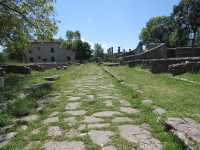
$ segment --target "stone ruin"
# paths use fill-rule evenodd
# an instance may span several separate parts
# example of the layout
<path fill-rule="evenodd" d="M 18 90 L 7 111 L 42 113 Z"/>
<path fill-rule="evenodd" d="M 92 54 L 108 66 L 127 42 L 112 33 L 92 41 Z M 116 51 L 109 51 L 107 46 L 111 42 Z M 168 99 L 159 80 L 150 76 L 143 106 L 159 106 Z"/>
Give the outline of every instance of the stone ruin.
<path fill-rule="evenodd" d="M 150 69 L 153 73 L 172 73 L 173 75 L 177 75 L 182 74 L 188 72 L 194 73 L 198 73 L 200 70 L 200 48 L 182 47 L 172 48 L 168 48 L 166 44 L 164 43 L 152 43 L 145 46 L 144 46 L 142 42 L 140 42 L 135 50 L 126 53 L 126 55 L 119 57 L 120 63 L 121 64 L 127 64 L 131 67 L 138 65 L 142 66 L 142 67 Z"/>

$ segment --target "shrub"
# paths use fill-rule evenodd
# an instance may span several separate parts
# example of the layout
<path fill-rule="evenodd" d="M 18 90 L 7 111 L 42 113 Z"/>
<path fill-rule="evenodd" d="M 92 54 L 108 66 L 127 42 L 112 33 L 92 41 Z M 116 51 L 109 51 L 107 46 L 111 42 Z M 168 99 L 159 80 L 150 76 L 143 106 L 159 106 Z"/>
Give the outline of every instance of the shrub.
<path fill-rule="evenodd" d="M 3 127 L 10 124 L 11 122 L 11 117 L 8 115 L 4 113 L 0 113 L 0 127 Z"/>
<path fill-rule="evenodd" d="M 18 117 L 24 116 L 30 114 L 33 109 L 37 107 L 37 104 L 35 100 L 30 98 L 26 98 L 28 99 L 18 99 L 13 103 L 9 103 L 7 109 L 8 109 L 7 111 L 11 114 Z"/>

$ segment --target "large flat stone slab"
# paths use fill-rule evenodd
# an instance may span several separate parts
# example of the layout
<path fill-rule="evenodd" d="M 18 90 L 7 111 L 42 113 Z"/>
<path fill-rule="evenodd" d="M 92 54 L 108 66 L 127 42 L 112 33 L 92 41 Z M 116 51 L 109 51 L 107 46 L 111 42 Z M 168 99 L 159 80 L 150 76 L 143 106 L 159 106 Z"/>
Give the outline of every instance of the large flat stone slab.
<path fill-rule="evenodd" d="M 0 138 L 0 148 L 4 146 L 10 142 L 15 136 L 16 138 L 17 132 L 11 132 L 5 135 L 1 135 Z"/>
<path fill-rule="evenodd" d="M 85 147 L 83 142 L 72 141 L 70 142 L 66 141 L 60 142 L 55 142 L 51 141 L 49 142 L 45 144 L 44 143 L 43 150 L 85 150 Z"/>
<path fill-rule="evenodd" d="M 120 116 L 123 115 L 119 112 L 115 111 L 101 111 L 103 112 L 98 112 L 92 115 L 96 117 L 99 117 L 102 118 L 100 117 L 104 118 L 108 118 L 116 116 Z"/>
<path fill-rule="evenodd" d="M 44 124 L 58 123 L 59 122 L 59 118 L 57 117 L 52 117 L 50 118 L 46 118 L 48 119 L 44 120 Z"/>
<path fill-rule="evenodd" d="M 90 129 L 100 129 L 107 128 L 111 125 L 108 123 L 98 123 L 94 124 L 88 124 L 87 128 Z"/>
<path fill-rule="evenodd" d="M 124 100 L 121 100 L 119 101 L 121 106 L 124 107 L 131 107 L 131 105 L 128 101 Z"/>
<path fill-rule="evenodd" d="M 144 129 L 139 126 L 135 125 L 121 125 L 123 126 L 119 126 L 120 136 L 129 142 L 133 143 L 139 148 L 137 149 L 144 150 L 162 150 L 162 146 L 159 140 L 153 138 L 150 132 Z"/>
<path fill-rule="evenodd" d="M 117 150 L 117 148 L 116 147 L 111 145 L 112 146 L 107 146 L 102 148 L 102 150 Z"/>
<path fill-rule="evenodd" d="M 151 100 L 143 100 L 142 102 L 143 104 L 149 106 L 147 105 L 152 105 L 153 103 L 153 101 Z"/>
<path fill-rule="evenodd" d="M 83 123 L 90 124 L 97 123 L 104 122 L 104 119 L 93 117 L 95 116 L 86 116 L 83 121 Z"/>
<path fill-rule="evenodd" d="M 162 115 L 166 113 L 167 111 L 165 109 L 161 108 L 157 108 L 153 110 L 153 113 L 158 115 Z"/>
<path fill-rule="evenodd" d="M 69 102 L 65 108 L 65 110 L 75 110 L 79 108 L 80 106 L 80 102 L 70 102 L 70 104 Z"/>
<path fill-rule="evenodd" d="M 116 117 L 111 121 L 114 123 L 129 123 L 134 121 L 127 117 Z"/>
<path fill-rule="evenodd" d="M 128 107 L 120 107 L 120 111 L 124 113 L 130 114 L 134 114 L 139 113 L 139 110 L 134 108 Z"/>
<path fill-rule="evenodd" d="M 63 131 L 60 127 L 56 126 L 51 126 L 53 127 L 49 127 L 48 130 L 48 136 L 61 136 L 63 132 Z"/>
<path fill-rule="evenodd" d="M 82 98 L 80 97 L 69 97 L 68 101 L 73 101 L 71 102 L 78 101 Z"/>
<path fill-rule="evenodd" d="M 18 120 L 18 121 L 23 122 L 27 122 L 27 123 L 31 122 L 36 121 L 40 118 L 39 117 L 38 115 L 28 115 L 30 116 L 23 117 Z"/>
<path fill-rule="evenodd" d="M 66 132 L 65 136 L 69 138 L 72 138 L 81 136 L 81 135 L 80 131 L 75 129 L 71 129 L 70 131 Z"/>
<path fill-rule="evenodd" d="M 93 143 L 98 145 L 102 147 L 103 147 L 111 141 L 111 138 L 110 137 L 114 134 L 110 131 L 103 131 L 93 130 L 88 133 L 88 134 L 90 138 L 93 142 Z"/>
<path fill-rule="evenodd" d="M 188 147 L 193 147 L 191 146 L 195 143 L 200 143 L 200 123 L 197 122 L 189 118 L 180 118 L 170 117 L 172 118 L 168 118 L 168 120 L 166 122 L 166 126 L 170 132 L 174 133 L 177 137 L 181 139 Z"/>
<path fill-rule="evenodd" d="M 76 124 L 77 122 L 75 117 L 67 117 L 69 118 L 64 118 L 64 122 L 65 122 L 70 126 L 72 126 Z"/>
<path fill-rule="evenodd" d="M 68 111 L 64 112 L 68 115 L 75 116 L 80 116 L 85 115 L 86 111 L 84 110 L 73 110 L 72 111 Z"/>
<path fill-rule="evenodd" d="M 104 101 L 104 103 L 106 107 L 112 107 L 113 105 L 112 101 L 111 100 L 108 100 Z"/>

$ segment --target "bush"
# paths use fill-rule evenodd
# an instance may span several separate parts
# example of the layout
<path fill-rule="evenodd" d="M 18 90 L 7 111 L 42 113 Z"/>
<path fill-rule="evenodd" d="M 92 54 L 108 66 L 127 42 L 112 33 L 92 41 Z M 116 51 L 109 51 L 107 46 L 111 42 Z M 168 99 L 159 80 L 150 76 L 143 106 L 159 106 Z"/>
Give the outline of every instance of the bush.
<path fill-rule="evenodd" d="M 0 62 L 5 62 L 6 61 L 6 57 L 5 54 L 0 52 Z"/>
<path fill-rule="evenodd" d="M 18 99 L 13 103 L 8 104 L 7 111 L 11 114 L 17 117 L 25 116 L 26 115 L 30 114 L 33 109 L 37 107 L 37 104 L 35 100 L 28 98 L 30 99 L 26 98 L 28 99 Z"/>
<path fill-rule="evenodd" d="M 8 115 L 4 113 L 0 113 L 0 127 L 3 127 L 10 124 L 11 122 L 11 117 Z"/>

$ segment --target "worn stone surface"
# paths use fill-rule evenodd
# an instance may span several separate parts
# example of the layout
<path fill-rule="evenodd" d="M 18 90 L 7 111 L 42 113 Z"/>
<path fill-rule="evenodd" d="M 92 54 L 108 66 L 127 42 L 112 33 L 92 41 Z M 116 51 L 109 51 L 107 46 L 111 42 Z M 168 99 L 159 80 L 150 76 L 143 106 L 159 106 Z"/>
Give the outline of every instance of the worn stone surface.
<path fill-rule="evenodd" d="M 112 101 L 111 100 L 107 100 L 105 102 L 104 100 L 104 104 L 107 106 L 105 107 L 112 107 L 113 105 Z"/>
<path fill-rule="evenodd" d="M 94 143 L 102 147 L 109 143 L 111 141 L 110 137 L 114 134 L 110 131 L 101 131 L 93 130 L 88 133 L 88 134 L 91 139 L 93 142 Z"/>
<path fill-rule="evenodd" d="M 36 134 L 39 134 L 40 133 L 40 129 L 35 129 L 30 133 L 34 135 Z"/>
<path fill-rule="evenodd" d="M 111 125 L 108 123 L 98 123 L 94 124 L 88 124 L 87 128 L 88 126 L 88 129 L 98 129 L 107 128 Z"/>
<path fill-rule="evenodd" d="M 44 124 L 56 123 L 59 122 L 59 118 L 57 117 L 52 117 L 50 118 L 46 118 L 48 119 L 44 120 Z"/>
<path fill-rule="evenodd" d="M 50 114 L 50 117 L 53 117 L 58 116 L 59 112 L 54 112 Z"/>
<path fill-rule="evenodd" d="M 146 105 L 152 105 L 153 103 L 153 101 L 151 100 L 143 100 L 143 104 Z"/>
<path fill-rule="evenodd" d="M 85 115 L 86 111 L 84 110 L 75 110 L 71 111 L 66 111 L 66 114 L 73 116 L 80 116 Z"/>
<path fill-rule="evenodd" d="M 189 118 L 178 118 L 170 117 L 172 118 L 168 118 L 167 122 L 166 120 L 166 124 L 168 128 L 168 130 L 169 130 L 181 139 L 184 143 L 190 147 L 193 145 L 193 142 L 200 143 L 200 123 L 197 122 Z"/>
<path fill-rule="evenodd" d="M 11 132 L 5 135 L 1 135 L 0 138 L 0 148 L 4 146 L 10 142 L 10 140 L 12 140 L 15 136 L 16 138 L 17 132 Z"/>
<path fill-rule="evenodd" d="M 78 101 L 82 98 L 78 97 L 71 97 L 67 100 L 70 101 Z"/>
<path fill-rule="evenodd" d="M 124 107 L 131 107 L 131 105 L 128 101 L 124 100 L 121 100 L 119 101 L 121 106 Z"/>
<path fill-rule="evenodd" d="M 27 116 L 19 119 L 19 121 L 24 122 L 30 122 L 35 121 L 39 119 L 39 116 L 37 115 L 29 115 L 31 116 Z"/>
<path fill-rule="evenodd" d="M 143 150 L 162 150 L 162 146 L 159 140 L 153 138 L 150 132 L 144 129 L 139 126 L 135 125 L 121 125 L 123 126 L 119 126 L 120 136 L 126 140 L 135 144 L 138 148 L 138 149 Z"/>
<path fill-rule="evenodd" d="M 158 115 L 162 115 L 166 113 L 167 111 L 165 109 L 161 108 L 157 108 L 153 110 L 153 114 L 154 113 Z"/>
<path fill-rule="evenodd" d="M 68 125 L 72 126 L 76 124 L 76 122 L 77 122 L 75 117 L 67 117 L 69 118 L 64 118 L 64 122 L 68 123 Z"/>
<path fill-rule="evenodd" d="M 44 143 L 43 149 L 46 150 L 85 150 L 85 147 L 83 142 L 72 141 L 70 142 L 66 141 L 60 142 L 49 141 L 51 142 L 49 142 L 45 144 Z"/>
<path fill-rule="evenodd" d="M 83 121 L 83 123 L 91 124 L 92 123 L 97 123 L 104 122 L 104 119 L 93 117 L 95 116 L 86 116 Z"/>
<path fill-rule="evenodd" d="M 80 102 L 71 102 L 70 104 L 69 102 L 65 108 L 65 110 L 75 110 L 79 108 L 80 106 Z"/>
<path fill-rule="evenodd" d="M 41 142 L 39 141 L 35 141 L 30 143 L 22 150 L 32 150 L 32 148 L 33 146 L 37 146 L 41 144 Z"/>
<path fill-rule="evenodd" d="M 111 121 L 114 123 L 128 123 L 133 122 L 130 118 L 126 117 L 116 117 Z"/>
<path fill-rule="evenodd" d="M 24 125 L 22 125 L 21 128 L 23 130 L 27 130 L 28 128 L 28 126 Z"/>
<path fill-rule="evenodd" d="M 118 149 L 114 146 L 105 146 L 107 147 L 103 147 L 102 150 L 116 150 Z"/>
<path fill-rule="evenodd" d="M 103 112 L 98 112 L 94 114 L 93 115 L 93 116 L 98 117 L 107 118 L 116 116 L 123 115 L 119 112 L 115 111 L 101 111 Z"/>
<path fill-rule="evenodd" d="M 120 111 L 128 114 L 135 114 L 139 112 L 139 110 L 134 108 L 128 107 L 120 107 Z"/>
<path fill-rule="evenodd" d="M 51 126 L 53 127 L 49 127 L 48 130 L 48 136 L 61 136 L 63 131 L 60 127 L 56 126 Z"/>
<path fill-rule="evenodd" d="M 73 129 L 69 130 L 71 131 L 66 132 L 65 136 L 70 138 L 73 137 L 79 137 L 81 135 L 79 130 Z"/>

